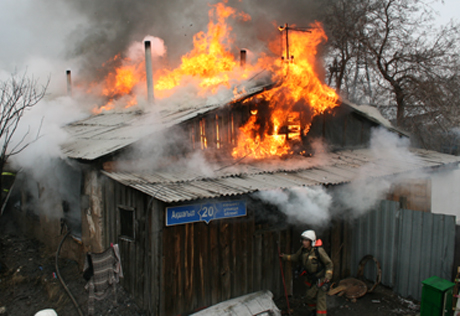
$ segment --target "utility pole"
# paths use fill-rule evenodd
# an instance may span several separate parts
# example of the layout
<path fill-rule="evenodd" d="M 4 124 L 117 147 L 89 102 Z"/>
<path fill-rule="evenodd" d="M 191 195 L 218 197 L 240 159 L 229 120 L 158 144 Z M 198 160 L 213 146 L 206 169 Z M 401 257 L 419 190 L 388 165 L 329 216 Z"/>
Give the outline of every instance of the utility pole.
<path fill-rule="evenodd" d="M 307 27 L 290 27 L 287 22 L 284 26 L 279 26 L 278 28 L 280 32 L 286 31 L 285 32 L 285 47 L 286 45 L 285 54 L 285 61 L 288 63 L 292 62 L 294 56 L 290 56 L 289 47 L 289 30 L 312 33 L 311 32 L 311 28 Z"/>

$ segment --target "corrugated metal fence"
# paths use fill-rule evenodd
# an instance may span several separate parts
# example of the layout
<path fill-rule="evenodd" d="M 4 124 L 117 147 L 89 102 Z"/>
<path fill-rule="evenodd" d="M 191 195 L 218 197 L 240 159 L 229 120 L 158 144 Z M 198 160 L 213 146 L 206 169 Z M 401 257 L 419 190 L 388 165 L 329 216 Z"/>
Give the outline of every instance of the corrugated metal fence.
<path fill-rule="evenodd" d="M 359 262 L 366 255 L 371 254 L 380 262 L 382 271 L 382 284 L 391 287 L 397 293 L 404 297 L 410 297 L 421 300 L 421 282 L 427 278 L 435 275 L 450 281 L 454 258 L 455 232 L 455 216 L 446 215 L 401 209 L 399 203 L 391 201 L 381 201 L 380 206 L 356 220 L 352 227 L 352 256 L 351 260 L 352 274 L 356 276 Z M 374 263 L 369 261 L 363 275 L 370 280 L 375 280 L 376 272 Z"/>

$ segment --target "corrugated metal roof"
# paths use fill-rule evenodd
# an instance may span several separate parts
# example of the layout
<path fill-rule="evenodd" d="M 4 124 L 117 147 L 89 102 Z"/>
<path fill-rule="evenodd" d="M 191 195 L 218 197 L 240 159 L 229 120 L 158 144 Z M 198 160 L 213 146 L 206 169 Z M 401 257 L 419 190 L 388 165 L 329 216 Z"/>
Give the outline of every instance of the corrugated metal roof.
<path fill-rule="evenodd" d="M 110 112 L 98 114 L 70 124 L 63 128 L 70 136 L 70 141 L 61 146 L 63 154 L 70 158 L 88 160 L 94 160 L 114 152 L 132 144 L 160 130 L 179 124 L 206 113 L 217 109 L 237 100 L 234 97 L 221 103 L 178 109 L 165 109 L 158 112 L 143 112 L 139 110 L 132 111 Z M 269 85 L 265 85 L 245 90 L 245 92 L 237 96 L 237 99 L 243 99 L 264 91 Z"/>
<path fill-rule="evenodd" d="M 393 126 L 390 121 L 383 117 L 379 110 L 375 106 L 367 105 L 358 105 L 354 104 L 347 100 L 347 101 L 342 102 L 351 108 L 356 112 L 370 120 L 378 124 L 383 126 L 387 129 L 402 135 L 409 136 L 409 134 Z"/>
<path fill-rule="evenodd" d="M 119 112 L 100 114 L 65 126 L 64 130 L 71 135 L 71 140 L 61 147 L 63 154 L 70 158 L 92 160 L 116 151 L 129 145 L 141 138 L 147 135 L 147 130 L 150 134 L 154 127 L 145 120 L 141 112 L 137 111 L 133 112 Z"/>
<path fill-rule="evenodd" d="M 198 199 L 240 195 L 257 191 L 304 186 L 333 185 L 349 182 L 361 177 L 364 169 L 368 177 L 379 177 L 453 164 L 458 165 L 460 157 L 453 156 L 420 149 L 411 149 L 411 159 L 407 160 L 401 157 L 389 158 L 376 157 L 371 149 L 361 149 L 357 150 L 348 150 L 329 154 L 320 165 L 312 166 L 312 158 L 306 157 L 276 161 L 276 169 L 267 167 L 267 161 L 253 162 L 249 164 L 231 167 L 231 171 L 224 169 L 215 172 L 214 177 L 204 177 L 190 170 L 184 174 L 184 170 L 134 173 L 111 171 L 103 171 L 104 174 L 118 182 L 138 190 L 167 203 L 189 201 Z"/>
<path fill-rule="evenodd" d="M 208 105 L 195 105 L 178 109 L 173 107 L 156 112 L 143 112 L 139 110 L 101 113 L 70 124 L 64 127 L 65 132 L 70 135 L 70 140 L 61 146 L 63 154 L 69 158 L 87 160 L 94 160 L 122 149 L 158 131 L 180 124 L 196 117 L 225 106 L 230 103 L 248 98 L 270 88 L 274 84 L 268 84 L 243 90 L 244 92 L 219 103 Z M 343 104 L 356 112 L 372 121 L 400 134 L 405 133 L 393 127 L 390 122 L 381 116 L 376 108 L 369 106 L 361 106 L 355 105 L 343 99 Z"/>

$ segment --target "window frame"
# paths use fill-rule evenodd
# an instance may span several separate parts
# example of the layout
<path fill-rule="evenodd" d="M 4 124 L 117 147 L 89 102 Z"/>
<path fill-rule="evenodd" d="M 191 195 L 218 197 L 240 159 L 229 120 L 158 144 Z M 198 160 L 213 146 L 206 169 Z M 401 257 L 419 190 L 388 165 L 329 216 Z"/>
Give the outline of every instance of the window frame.
<path fill-rule="evenodd" d="M 118 205 L 117 207 L 118 211 L 119 233 L 119 238 L 130 242 L 134 242 L 136 237 L 136 228 L 135 230 L 136 224 L 136 220 L 135 213 L 136 209 L 133 207 L 128 206 L 124 205 Z M 131 212 L 132 214 L 132 236 L 125 234 L 123 234 L 127 231 L 123 231 L 122 214 L 121 215 L 122 210 L 124 212 Z M 127 218 L 128 217 L 123 217 L 123 219 Z"/>

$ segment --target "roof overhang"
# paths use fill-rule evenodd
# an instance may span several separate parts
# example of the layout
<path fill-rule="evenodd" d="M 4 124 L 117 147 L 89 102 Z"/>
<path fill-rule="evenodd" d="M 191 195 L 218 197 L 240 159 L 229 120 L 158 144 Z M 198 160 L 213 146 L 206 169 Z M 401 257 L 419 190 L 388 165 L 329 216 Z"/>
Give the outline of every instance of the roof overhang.
<path fill-rule="evenodd" d="M 69 158 L 81 160 L 92 161 L 114 153 L 135 143 L 142 139 L 159 131 L 167 129 L 226 106 L 226 105 L 240 101 L 250 97 L 270 88 L 273 84 L 268 84 L 246 90 L 242 93 L 224 100 L 220 103 L 205 105 L 201 104 L 194 106 L 186 106 L 178 109 L 173 106 L 170 108 L 158 111 L 146 112 L 138 110 L 131 111 L 109 112 L 91 116 L 87 118 L 67 125 L 63 127 L 64 131 L 70 135 L 70 140 L 61 146 L 62 153 Z"/>
<path fill-rule="evenodd" d="M 237 196 L 265 190 L 283 189 L 306 186 L 335 185 L 351 182 L 363 176 L 364 169 L 367 177 L 382 177 L 417 171 L 428 170 L 444 166 L 457 167 L 460 161 L 460 157 L 443 154 L 433 151 L 411 148 L 410 153 L 410 159 L 398 158 L 377 158 L 370 149 L 348 150 L 328 154 L 320 159 L 301 157 L 276 162 L 276 168 L 267 161 L 256 162 L 234 168 L 230 171 L 218 171 L 211 177 L 205 177 L 191 170 L 179 170 L 175 173 L 170 171 L 144 172 L 137 173 L 110 171 L 102 171 L 106 176 L 126 186 L 133 188 L 159 200 L 168 203 L 184 202 L 200 199 L 211 199 L 229 196 Z"/>

